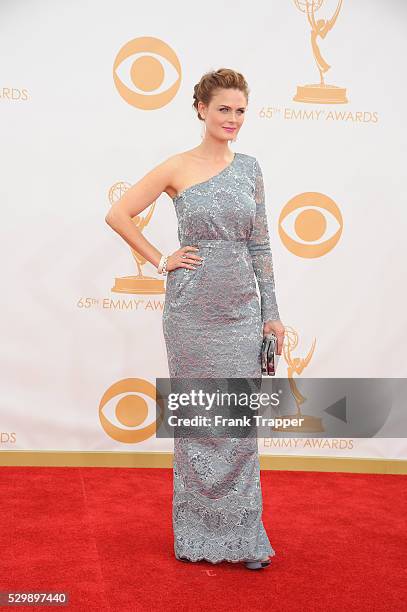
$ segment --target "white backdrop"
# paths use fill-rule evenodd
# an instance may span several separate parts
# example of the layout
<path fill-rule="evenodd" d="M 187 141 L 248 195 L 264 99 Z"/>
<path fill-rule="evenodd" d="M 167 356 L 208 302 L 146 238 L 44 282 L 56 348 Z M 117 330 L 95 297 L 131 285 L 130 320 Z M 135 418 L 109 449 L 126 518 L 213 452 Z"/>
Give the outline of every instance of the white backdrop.
<path fill-rule="evenodd" d="M 299 340 L 292 356 L 304 359 L 315 338 L 315 351 L 307 367 L 295 377 L 299 386 L 301 377 L 406 377 L 405 230 L 407 217 L 405 176 L 406 134 L 404 117 L 407 4 L 401 0 L 344 0 L 337 20 L 324 39 L 316 40 L 322 57 L 331 65 L 324 80 L 343 89 L 347 100 L 340 104 L 293 100 L 299 86 L 319 83 L 306 15 L 293 0 L 222 3 L 209 0 L 201 7 L 195 3 L 158 1 L 140 4 L 129 0 L 109 1 L 3 0 L 0 7 L 0 40 L 2 63 L 0 78 L 2 239 L 1 446 L 1 450 L 132 450 L 136 452 L 172 450 L 172 441 L 153 438 L 129 442 L 126 435 L 151 423 L 153 402 L 138 392 L 168 372 L 161 322 L 164 294 L 111 291 L 116 279 L 137 274 L 136 262 L 127 244 L 103 221 L 112 200 L 126 188 L 169 155 L 199 145 L 201 125 L 192 108 L 193 87 L 204 72 L 224 66 L 243 72 L 251 90 L 245 123 L 232 149 L 258 157 L 263 170 L 281 320 Z M 343 439 L 321 446 L 319 441 L 260 440 L 261 453 L 355 457 L 407 458 L 406 439 Z M 162 193 L 143 234 L 164 253 L 178 249 L 176 217 L 172 201 Z M 313 218 L 304 210 L 296 226 L 303 234 L 287 240 L 283 232 L 287 203 L 305 193 Z M 133 379 L 125 392 L 112 397 L 105 417 L 125 433 L 116 439 L 101 425 L 100 401 L 109 388 L 118 389 L 124 379 Z M 113 78 L 115 59 L 133 48 L 147 50 L 127 59 L 120 73 L 126 88 Z M 334 14 L 338 0 L 325 0 L 315 16 L 327 20 Z M 314 212 L 321 202 L 331 201 L 336 215 Z M 162 279 L 149 262 L 142 266 L 142 275 Z M 329 235 L 314 239 L 323 218 Z M 278 373 L 285 377 L 288 365 L 282 358 Z M 163 72 L 163 83 L 156 82 L 160 64 Z M 311 257 L 308 245 L 321 244 Z M 148 404 L 149 417 L 139 420 Z M 133 100 L 129 89 L 140 93 Z"/>

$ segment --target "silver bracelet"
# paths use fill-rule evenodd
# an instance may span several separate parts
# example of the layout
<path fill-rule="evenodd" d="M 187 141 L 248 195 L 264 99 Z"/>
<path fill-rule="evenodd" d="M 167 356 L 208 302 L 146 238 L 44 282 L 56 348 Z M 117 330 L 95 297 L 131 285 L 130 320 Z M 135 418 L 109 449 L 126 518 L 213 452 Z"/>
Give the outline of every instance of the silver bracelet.
<path fill-rule="evenodd" d="M 167 273 L 167 269 L 166 269 L 168 257 L 170 257 L 168 255 L 166 256 L 163 255 L 160 260 L 159 264 L 157 268 L 158 273 L 161 274 L 166 275 Z"/>

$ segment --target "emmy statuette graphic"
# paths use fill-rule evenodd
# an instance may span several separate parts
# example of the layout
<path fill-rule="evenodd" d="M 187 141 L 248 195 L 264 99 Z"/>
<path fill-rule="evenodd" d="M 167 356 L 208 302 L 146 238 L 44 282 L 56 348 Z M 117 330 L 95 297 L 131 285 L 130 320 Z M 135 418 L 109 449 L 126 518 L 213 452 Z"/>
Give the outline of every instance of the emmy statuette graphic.
<path fill-rule="evenodd" d="M 297 86 L 297 93 L 292 99 L 299 102 L 326 104 L 343 104 L 348 102 L 346 95 L 346 89 L 330 84 L 325 83 L 324 79 L 324 75 L 331 67 L 324 59 L 321 54 L 318 44 L 318 37 L 324 39 L 328 33 L 334 26 L 341 8 L 343 0 L 339 0 L 337 7 L 332 18 L 327 20 L 323 19 L 316 20 L 315 13 L 320 9 L 323 4 L 324 0 L 293 0 L 296 6 L 301 12 L 306 13 L 308 21 L 311 27 L 311 31 L 310 35 L 313 54 L 320 74 L 320 84 L 309 84 Z"/>
<path fill-rule="evenodd" d="M 159 278 L 144 276 L 142 272 L 142 267 L 147 261 L 142 255 L 135 250 L 131 249 L 132 255 L 136 262 L 138 273 L 137 275 L 122 277 L 116 277 L 114 286 L 110 289 L 114 292 L 134 294 L 161 294 L 165 293 L 164 280 Z M 117 201 L 130 186 L 127 182 L 117 182 L 109 191 L 109 200 L 111 204 Z M 150 207 L 146 216 L 142 217 L 137 215 L 131 219 L 140 231 L 143 231 L 150 221 L 155 208 L 156 201 Z"/>
<path fill-rule="evenodd" d="M 298 333 L 292 328 L 285 325 L 285 336 L 283 346 L 283 352 L 285 360 L 288 366 L 287 371 L 287 375 L 290 389 L 296 405 L 297 410 L 295 415 L 278 415 L 282 418 L 300 418 L 304 420 L 301 426 L 275 427 L 272 428 L 276 431 L 288 431 L 300 433 L 303 432 L 320 432 L 324 431 L 321 418 L 302 414 L 301 409 L 301 404 L 308 400 L 300 392 L 293 377 L 295 374 L 300 375 L 309 363 L 314 352 L 316 341 L 314 338 L 308 354 L 305 358 L 294 357 L 292 353 L 298 344 Z"/>

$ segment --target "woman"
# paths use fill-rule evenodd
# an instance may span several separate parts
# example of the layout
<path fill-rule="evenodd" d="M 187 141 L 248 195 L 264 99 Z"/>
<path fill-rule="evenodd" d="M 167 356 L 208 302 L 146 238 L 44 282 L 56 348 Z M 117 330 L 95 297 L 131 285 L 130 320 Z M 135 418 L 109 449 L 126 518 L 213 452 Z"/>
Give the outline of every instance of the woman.
<path fill-rule="evenodd" d="M 128 243 L 167 276 L 163 323 L 170 378 L 261 378 L 260 352 L 263 335 L 273 332 L 277 335 L 277 354 L 281 355 L 284 327 L 280 320 L 275 294 L 272 258 L 269 242 L 262 171 L 256 158 L 244 153 L 231 153 L 227 141 L 235 140 L 244 120 L 249 90 L 244 77 L 238 72 L 223 68 L 204 75 L 194 89 L 194 107 L 205 128 L 202 144 L 192 149 L 172 156 L 152 170 L 137 183 L 111 208 L 106 220 Z M 243 562 L 248 569 L 261 569 L 268 566 L 274 553 L 261 520 L 262 504 L 257 438 L 185 438 L 174 438 L 174 485 L 173 508 L 174 548 L 176 559 L 188 561 L 206 560 L 213 563 L 222 561 Z M 168 255 L 163 255 L 136 229 L 131 219 L 159 197 L 163 191 L 173 200 L 178 220 L 179 249 Z M 260 305 L 257 295 L 256 277 L 261 297 Z"/>

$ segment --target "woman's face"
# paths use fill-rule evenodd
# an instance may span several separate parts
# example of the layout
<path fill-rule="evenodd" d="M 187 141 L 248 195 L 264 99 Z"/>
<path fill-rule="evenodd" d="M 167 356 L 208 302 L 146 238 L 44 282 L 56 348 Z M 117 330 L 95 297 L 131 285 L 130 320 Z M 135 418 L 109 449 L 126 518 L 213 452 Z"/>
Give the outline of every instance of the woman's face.
<path fill-rule="evenodd" d="M 235 139 L 244 121 L 245 112 L 247 108 L 247 101 L 243 92 L 237 89 L 219 89 L 213 96 L 207 108 L 202 102 L 198 102 L 198 109 L 206 124 L 206 135 L 221 140 L 230 140 Z"/>

